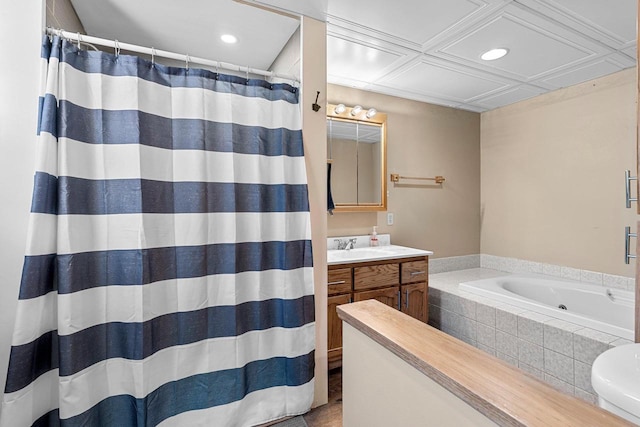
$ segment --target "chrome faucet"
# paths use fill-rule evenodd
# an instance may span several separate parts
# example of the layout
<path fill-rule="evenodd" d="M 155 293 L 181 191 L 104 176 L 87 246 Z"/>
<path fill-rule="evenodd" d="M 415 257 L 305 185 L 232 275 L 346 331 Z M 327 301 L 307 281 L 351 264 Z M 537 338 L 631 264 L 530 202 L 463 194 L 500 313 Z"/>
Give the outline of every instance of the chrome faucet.
<path fill-rule="evenodd" d="M 350 238 L 346 244 L 345 249 L 345 250 L 349 250 L 355 248 L 355 245 L 357 241 L 357 238 Z"/>
<path fill-rule="evenodd" d="M 355 245 L 357 241 L 357 238 L 352 238 L 350 239 L 334 239 L 335 244 L 336 243 L 338 251 L 339 250 L 349 250 L 355 248 Z"/>

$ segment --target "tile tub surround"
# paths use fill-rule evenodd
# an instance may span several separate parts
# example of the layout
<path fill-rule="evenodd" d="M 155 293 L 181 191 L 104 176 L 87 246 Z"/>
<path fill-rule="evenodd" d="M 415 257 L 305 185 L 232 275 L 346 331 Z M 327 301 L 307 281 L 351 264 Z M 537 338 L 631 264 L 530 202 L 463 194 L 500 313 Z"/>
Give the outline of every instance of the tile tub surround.
<path fill-rule="evenodd" d="M 484 268 L 513 273 L 530 273 L 541 274 L 580 281 L 601 286 L 631 291 L 635 291 L 635 279 L 628 277 L 609 274 L 586 270 L 582 270 L 564 266 L 536 262 L 514 258 L 496 256 L 484 254 L 469 255 L 440 258 L 430 257 L 430 273 L 434 274 L 474 268 Z"/>
<path fill-rule="evenodd" d="M 475 268 L 480 268 L 481 257 L 478 253 L 474 255 L 456 256 L 452 257 L 438 258 L 430 258 L 429 271 L 434 274 L 438 273 L 461 270 Z"/>
<path fill-rule="evenodd" d="M 520 259 L 481 254 L 480 256 L 480 267 L 483 268 L 513 273 L 530 273 L 541 274 L 574 280 L 599 285 L 606 287 L 631 291 L 635 291 L 635 278 L 627 277 L 586 270 L 577 269 L 565 266 L 542 263 Z"/>
<path fill-rule="evenodd" d="M 596 394 L 591 386 L 591 365 L 599 354 L 615 346 L 632 343 L 631 341 L 550 317 L 461 291 L 457 288 L 460 282 L 503 276 L 511 273 L 485 268 L 476 268 L 429 275 L 429 324 L 515 366 L 564 392 L 595 404 L 597 400 Z"/>

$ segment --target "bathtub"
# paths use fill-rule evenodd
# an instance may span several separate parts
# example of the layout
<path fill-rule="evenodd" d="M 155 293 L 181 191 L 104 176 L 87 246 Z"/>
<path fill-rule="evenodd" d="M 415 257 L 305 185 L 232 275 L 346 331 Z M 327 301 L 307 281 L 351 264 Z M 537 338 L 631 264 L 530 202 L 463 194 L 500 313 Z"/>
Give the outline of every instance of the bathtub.
<path fill-rule="evenodd" d="M 518 274 L 461 283 L 458 289 L 474 294 L 503 302 L 515 306 L 620 337 L 630 340 L 634 340 L 634 292 L 621 290 L 548 276 L 538 275 L 522 275 Z"/>

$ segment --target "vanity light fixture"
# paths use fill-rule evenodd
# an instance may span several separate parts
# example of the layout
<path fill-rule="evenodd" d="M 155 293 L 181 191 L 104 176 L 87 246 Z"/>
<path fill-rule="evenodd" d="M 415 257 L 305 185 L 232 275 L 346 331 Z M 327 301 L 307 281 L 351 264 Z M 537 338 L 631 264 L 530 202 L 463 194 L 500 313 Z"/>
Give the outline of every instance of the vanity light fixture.
<path fill-rule="evenodd" d="M 352 117 L 356 118 L 360 115 L 360 120 L 365 119 L 371 119 L 378 114 L 377 108 L 370 108 L 366 110 L 360 105 L 356 105 L 353 107 L 348 107 L 344 104 L 337 104 L 339 105 L 331 106 L 333 114 L 338 115 L 346 114 Z"/>
<path fill-rule="evenodd" d="M 490 61 L 498 59 L 504 57 L 509 51 L 508 49 L 504 48 L 496 48 L 488 51 L 487 51 L 481 55 L 481 59 L 486 61 Z"/>
<path fill-rule="evenodd" d="M 350 113 L 353 116 L 357 116 L 363 109 L 363 107 L 359 105 L 357 105 L 353 107 Z"/>
<path fill-rule="evenodd" d="M 346 106 L 343 104 L 339 104 L 335 107 L 334 112 L 337 114 L 342 114 L 346 110 Z"/>
<path fill-rule="evenodd" d="M 229 44 L 233 44 L 237 42 L 237 38 L 234 36 L 230 34 L 224 34 L 220 37 L 222 41 Z"/>

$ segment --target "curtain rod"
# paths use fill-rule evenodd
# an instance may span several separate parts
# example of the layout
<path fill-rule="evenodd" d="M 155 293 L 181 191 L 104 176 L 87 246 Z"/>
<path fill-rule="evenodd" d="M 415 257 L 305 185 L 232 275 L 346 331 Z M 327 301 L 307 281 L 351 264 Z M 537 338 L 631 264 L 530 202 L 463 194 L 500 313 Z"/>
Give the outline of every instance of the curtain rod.
<path fill-rule="evenodd" d="M 267 77 L 285 79 L 299 84 L 299 80 L 295 76 L 277 73 L 219 61 L 215 61 L 203 58 L 166 51 L 122 42 L 69 32 L 59 29 L 48 27 L 46 29 L 47 35 L 56 35 L 71 41 L 98 45 L 107 47 L 111 47 L 118 51 L 122 49 L 138 53 L 182 61 L 188 64 L 193 63 L 222 69 Z"/>

